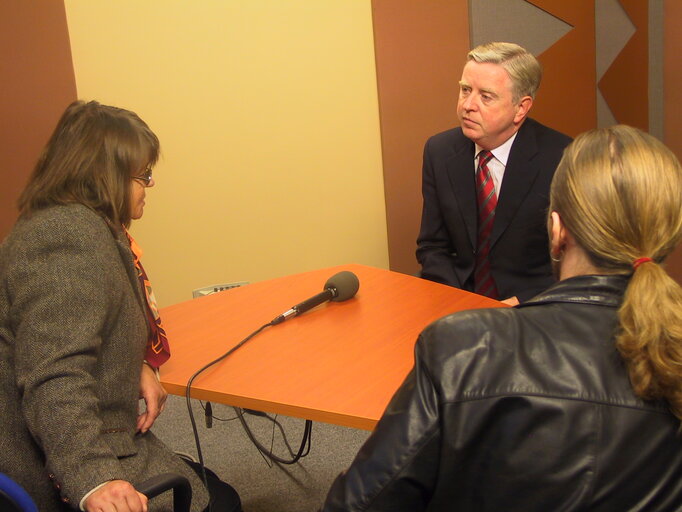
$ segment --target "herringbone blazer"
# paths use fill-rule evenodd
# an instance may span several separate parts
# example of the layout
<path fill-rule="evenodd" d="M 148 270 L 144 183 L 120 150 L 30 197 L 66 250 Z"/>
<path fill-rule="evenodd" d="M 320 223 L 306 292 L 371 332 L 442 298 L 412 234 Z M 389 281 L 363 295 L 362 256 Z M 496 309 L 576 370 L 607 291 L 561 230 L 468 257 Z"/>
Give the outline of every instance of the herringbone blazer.
<path fill-rule="evenodd" d="M 83 495 L 102 482 L 119 479 L 137 483 L 156 474 L 172 471 L 186 475 L 192 483 L 194 496 L 192 511 L 203 510 L 207 504 L 207 493 L 195 473 L 150 432 L 142 435 L 136 433 L 140 375 L 148 333 L 142 293 L 126 236 L 82 204 L 49 207 L 19 221 L 0 249 L 0 434 L 0 471 L 8 474 L 27 489 L 42 512 L 55 512 L 62 509 L 60 498 L 76 509 Z M 150 502 L 150 510 L 166 510 L 171 508 L 169 499 Z"/>

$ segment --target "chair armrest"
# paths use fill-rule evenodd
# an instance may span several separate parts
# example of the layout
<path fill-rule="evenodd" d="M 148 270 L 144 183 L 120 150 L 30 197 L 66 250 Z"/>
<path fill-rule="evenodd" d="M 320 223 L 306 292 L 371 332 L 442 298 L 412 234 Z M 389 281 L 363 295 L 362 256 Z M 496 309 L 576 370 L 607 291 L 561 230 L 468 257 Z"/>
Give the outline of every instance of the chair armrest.
<path fill-rule="evenodd" d="M 187 478 L 179 474 L 173 473 L 165 473 L 152 477 L 136 486 L 137 491 L 145 495 L 150 499 L 168 490 L 173 489 L 174 512 L 189 512 L 192 496 L 192 491 L 191 486 Z"/>

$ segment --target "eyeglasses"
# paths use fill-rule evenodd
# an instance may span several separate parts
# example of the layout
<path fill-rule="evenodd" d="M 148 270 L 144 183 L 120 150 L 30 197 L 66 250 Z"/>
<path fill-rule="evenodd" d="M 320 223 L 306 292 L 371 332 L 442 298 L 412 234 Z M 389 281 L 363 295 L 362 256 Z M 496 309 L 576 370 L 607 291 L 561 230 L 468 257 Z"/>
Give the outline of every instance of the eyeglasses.
<path fill-rule="evenodd" d="M 133 178 L 132 179 L 140 181 L 145 187 L 149 187 L 152 179 L 152 168 L 148 166 L 142 174 L 137 176 L 133 176 Z"/>

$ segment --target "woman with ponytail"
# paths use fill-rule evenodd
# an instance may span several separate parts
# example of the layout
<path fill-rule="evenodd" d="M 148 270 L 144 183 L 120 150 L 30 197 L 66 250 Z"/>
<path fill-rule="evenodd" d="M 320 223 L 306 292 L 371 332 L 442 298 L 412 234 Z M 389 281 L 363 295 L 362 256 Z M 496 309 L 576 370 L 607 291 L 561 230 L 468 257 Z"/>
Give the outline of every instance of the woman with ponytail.
<path fill-rule="evenodd" d="M 551 193 L 552 257 L 555 261 L 562 253 L 566 243 L 561 233 L 568 232 L 585 254 L 588 263 L 602 273 L 631 275 L 618 315 L 620 325 L 614 341 L 626 364 L 633 389 L 638 396 L 647 399 L 665 399 L 674 415 L 682 421 L 682 289 L 666 272 L 662 264 L 682 236 L 682 173 L 678 160 L 664 145 L 654 138 L 630 127 L 617 126 L 606 130 L 596 131 L 581 137 L 565 154 L 561 173 L 555 177 Z"/>
<path fill-rule="evenodd" d="M 682 236 L 682 169 L 674 154 L 654 138 L 632 127 L 615 126 L 582 134 L 566 150 L 552 182 L 548 223 L 551 256 L 559 282 L 533 299 L 514 308 L 460 312 L 437 321 L 422 332 L 415 347 L 415 366 L 392 400 L 379 424 L 348 470 L 336 479 L 322 511 L 428 511 L 465 510 L 488 511 L 676 511 L 682 508 L 682 288 L 667 274 L 663 264 Z"/>

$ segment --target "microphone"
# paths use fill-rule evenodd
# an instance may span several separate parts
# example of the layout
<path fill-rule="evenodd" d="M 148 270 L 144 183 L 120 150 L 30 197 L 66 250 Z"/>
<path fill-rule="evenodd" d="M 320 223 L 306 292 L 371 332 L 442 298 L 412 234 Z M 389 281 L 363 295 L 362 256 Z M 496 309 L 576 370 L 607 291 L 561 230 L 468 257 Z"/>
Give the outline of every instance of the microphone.
<path fill-rule="evenodd" d="M 288 319 L 301 314 L 323 303 L 331 300 L 337 302 L 344 301 L 354 297 L 359 288 L 359 281 L 356 275 L 349 271 L 341 271 L 328 279 L 324 286 L 324 290 L 310 298 L 294 306 L 271 321 L 271 325 L 276 325 L 283 322 Z"/>

